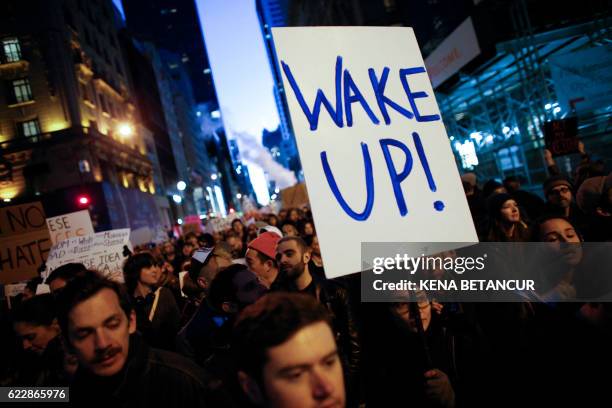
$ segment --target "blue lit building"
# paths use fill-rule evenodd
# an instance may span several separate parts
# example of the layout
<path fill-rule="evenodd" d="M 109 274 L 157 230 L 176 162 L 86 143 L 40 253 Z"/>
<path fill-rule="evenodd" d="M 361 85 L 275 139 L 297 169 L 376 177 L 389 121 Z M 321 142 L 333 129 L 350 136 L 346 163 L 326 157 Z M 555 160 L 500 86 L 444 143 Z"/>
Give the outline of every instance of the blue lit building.
<path fill-rule="evenodd" d="M 612 141 L 608 124 L 612 115 L 612 73 L 611 20 L 608 2 L 585 0 L 581 2 L 561 2 L 550 0 L 483 0 L 429 1 L 367 0 L 331 0 L 325 3 L 306 0 L 269 1 L 259 0 L 257 4 L 272 63 L 272 68 L 281 100 L 283 92 L 268 28 L 276 25 L 299 26 L 343 25 L 410 26 L 415 31 L 459 168 L 477 173 L 479 181 L 513 175 L 523 178 L 523 186 L 540 194 L 542 182 L 547 176 L 543 153 L 545 147 L 543 127 L 549 120 L 578 117 L 578 136 L 594 159 L 602 159 L 608 172 L 612 167 Z M 557 164 L 563 172 L 570 174 L 576 169 L 579 154 L 557 157 Z M 464 61 L 448 64 L 457 54 L 470 55 Z M 279 104 L 279 111 L 286 109 L 286 104 Z M 473 53 L 465 48 L 471 45 Z"/>

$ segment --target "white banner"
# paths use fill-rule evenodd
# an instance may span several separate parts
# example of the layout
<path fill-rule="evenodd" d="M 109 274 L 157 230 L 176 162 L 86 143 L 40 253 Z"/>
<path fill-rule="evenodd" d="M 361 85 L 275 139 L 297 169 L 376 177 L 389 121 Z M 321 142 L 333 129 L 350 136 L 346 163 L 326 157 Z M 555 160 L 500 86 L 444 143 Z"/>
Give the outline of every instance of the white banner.
<path fill-rule="evenodd" d="M 464 66 L 480 54 L 480 49 L 476 33 L 473 24 L 472 19 L 468 18 L 456 29 L 447 37 L 443 41 L 428 57 L 425 61 L 425 65 L 429 74 L 433 87 L 436 87 L 457 72 Z"/>
<path fill-rule="evenodd" d="M 52 247 L 49 253 L 46 264 L 46 270 L 43 277 L 45 280 L 49 273 L 58 267 L 67 263 L 83 263 L 86 268 L 95 270 L 116 281 L 123 282 L 123 274 L 122 269 L 125 258 L 123 254 L 125 245 L 132 252 L 132 246 L 129 240 L 130 234 L 130 229 L 118 229 L 116 230 L 105 231 L 82 237 L 76 237 L 61 241 Z"/>
<path fill-rule="evenodd" d="M 88 209 L 48 218 L 46 219 L 50 234 L 52 243 L 55 244 L 58 242 L 66 239 L 94 234 L 94 230 Z"/>
<path fill-rule="evenodd" d="M 427 73 L 412 29 L 400 27 L 296 27 L 292 28 L 272 28 L 291 116 L 320 243 L 327 276 L 332 278 L 361 271 L 361 242 L 477 242 L 477 237 L 454 158 Z"/>

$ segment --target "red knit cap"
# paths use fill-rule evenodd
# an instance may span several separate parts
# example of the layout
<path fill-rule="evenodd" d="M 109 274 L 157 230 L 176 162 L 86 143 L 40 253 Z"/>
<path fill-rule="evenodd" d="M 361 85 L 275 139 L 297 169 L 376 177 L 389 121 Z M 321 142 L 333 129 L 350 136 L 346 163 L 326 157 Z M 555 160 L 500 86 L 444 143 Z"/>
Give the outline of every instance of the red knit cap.
<path fill-rule="evenodd" d="M 276 249 L 278 241 L 281 239 L 277 234 L 270 232 L 264 232 L 257 237 L 248 244 L 248 248 L 252 248 L 273 259 L 275 258 L 276 254 Z"/>

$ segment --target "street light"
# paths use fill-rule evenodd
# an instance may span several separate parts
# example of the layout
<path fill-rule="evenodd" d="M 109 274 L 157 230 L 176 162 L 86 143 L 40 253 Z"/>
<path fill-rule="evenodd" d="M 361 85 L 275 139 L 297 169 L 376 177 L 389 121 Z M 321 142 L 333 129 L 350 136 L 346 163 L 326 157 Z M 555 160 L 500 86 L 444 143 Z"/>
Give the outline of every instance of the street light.
<path fill-rule="evenodd" d="M 127 123 L 128 122 L 123 122 L 118 125 L 117 130 L 120 136 L 125 137 L 129 137 L 133 135 L 134 130 L 131 124 Z"/>
<path fill-rule="evenodd" d="M 176 194 L 175 193 L 172 197 L 173 201 L 178 204 L 180 204 L 182 201 L 182 197 L 180 195 Z"/>
<path fill-rule="evenodd" d="M 211 180 L 213 180 L 213 181 L 217 180 L 218 177 L 217 174 L 212 174 L 211 176 Z"/>
<path fill-rule="evenodd" d="M 242 198 L 242 194 L 241 193 L 237 193 L 236 196 L 237 199 L 241 199 Z"/>
<path fill-rule="evenodd" d="M 179 191 L 183 191 L 185 190 L 187 185 L 186 184 L 185 182 L 181 180 L 177 184 L 177 188 Z"/>

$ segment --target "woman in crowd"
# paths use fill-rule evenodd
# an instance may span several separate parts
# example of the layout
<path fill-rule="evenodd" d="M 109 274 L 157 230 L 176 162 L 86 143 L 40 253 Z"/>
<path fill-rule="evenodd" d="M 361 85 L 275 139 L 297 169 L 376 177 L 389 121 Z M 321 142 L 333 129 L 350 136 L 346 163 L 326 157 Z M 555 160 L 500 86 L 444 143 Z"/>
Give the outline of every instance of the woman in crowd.
<path fill-rule="evenodd" d="M 487 206 L 489 218 L 489 229 L 485 241 L 494 242 L 527 242 L 530 238 L 530 233 L 528 225 L 524 222 L 521 216 L 521 211 L 517 203 L 508 193 L 493 194 L 487 201 Z"/>
<path fill-rule="evenodd" d="M 65 352 L 61 339 L 61 332 L 56 313 L 54 299 L 51 294 L 41 294 L 26 300 L 13 312 L 13 329 L 24 353 L 23 358 L 19 360 L 16 383 L 25 386 L 54 386 L 67 385 L 70 378 L 76 370 L 76 364 L 73 356 Z"/>
<path fill-rule="evenodd" d="M 159 286 L 161 270 L 158 264 L 149 252 L 142 252 L 130 256 L 126 261 L 123 268 L 125 282 L 128 292 L 133 298 L 137 315 L 137 327 L 151 346 L 170 350 L 174 349 L 175 337 L 179 329 L 180 312 L 173 294 L 168 288 Z"/>

